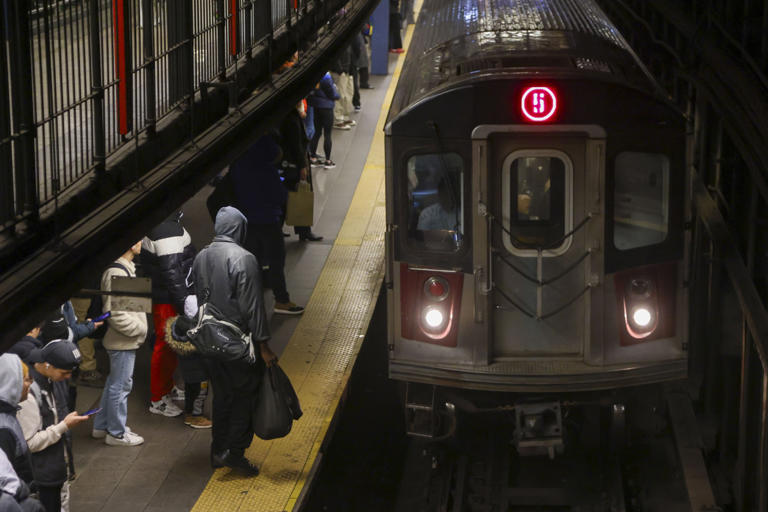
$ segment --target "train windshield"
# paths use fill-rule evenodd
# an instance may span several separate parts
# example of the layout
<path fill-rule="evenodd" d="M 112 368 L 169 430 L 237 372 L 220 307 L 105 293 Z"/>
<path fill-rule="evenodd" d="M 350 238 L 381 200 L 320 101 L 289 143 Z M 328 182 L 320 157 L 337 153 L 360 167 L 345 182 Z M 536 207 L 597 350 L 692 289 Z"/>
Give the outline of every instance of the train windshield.
<path fill-rule="evenodd" d="M 622 152 L 616 157 L 615 166 L 614 210 L 614 231 L 613 238 L 615 247 L 620 250 L 627 250 L 661 243 L 666 239 L 669 227 L 669 159 L 663 154 L 632 152 Z"/>
<path fill-rule="evenodd" d="M 413 155 L 407 161 L 407 174 L 409 217 L 408 237 L 410 242 L 422 249 L 456 251 L 463 246 L 464 220 L 463 159 L 455 153 Z"/>
<path fill-rule="evenodd" d="M 503 171 L 504 189 L 504 199 L 509 217 L 509 232 L 505 237 L 505 244 L 512 253 L 523 255 L 534 255 L 531 251 L 540 248 L 548 250 L 547 255 L 558 253 L 557 249 L 567 249 L 564 239 L 566 223 L 570 218 L 566 209 L 567 196 L 566 191 L 570 167 L 570 162 L 565 154 L 551 150 L 523 150 L 511 154 L 505 162 Z"/>

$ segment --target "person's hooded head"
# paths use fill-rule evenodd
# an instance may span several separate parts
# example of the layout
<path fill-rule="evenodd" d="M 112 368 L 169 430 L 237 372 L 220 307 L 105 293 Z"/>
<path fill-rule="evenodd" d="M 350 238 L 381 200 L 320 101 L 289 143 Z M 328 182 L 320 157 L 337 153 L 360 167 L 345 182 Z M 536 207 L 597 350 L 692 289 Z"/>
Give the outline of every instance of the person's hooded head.
<path fill-rule="evenodd" d="M 247 219 L 237 208 L 230 206 L 225 206 L 220 209 L 216 216 L 214 227 L 215 235 L 218 237 L 223 236 L 231 239 L 237 244 L 242 246 L 245 241 L 247 233 Z"/>
<path fill-rule="evenodd" d="M 5 353 L 0 356 L 0 401 L 7 405 L 15 408 L 21 400 L 24 386 L 24 373 L 22 361 L 16 354 Z"/>

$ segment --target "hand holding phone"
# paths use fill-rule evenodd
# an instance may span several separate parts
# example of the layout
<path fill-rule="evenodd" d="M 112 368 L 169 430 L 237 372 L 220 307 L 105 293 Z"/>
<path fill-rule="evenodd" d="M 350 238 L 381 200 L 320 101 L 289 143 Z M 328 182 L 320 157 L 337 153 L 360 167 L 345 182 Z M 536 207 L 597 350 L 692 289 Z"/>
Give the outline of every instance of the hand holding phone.
<path fill-rule="evenodd" d="M 63 420 L 63 421 L 69 429 L 70 429 L 83 422 L 89 419 L 88 413 L 85 415 L 80 415 L 76 412 L 70 412 Z M 93 412 L 98 412 L 98 410 L 94 410 Z"/>
<path fill-rule="evenodd" d="M 82 414 L 82 416 L 90 416 L 95 414 L 101 411 L 103 409 L 99 408 L 95 408 L 97 409 L 92 409 Z"/>
<path fill-rule="evenodd" d="M 107 312 L 97 317 L 92 320 L 95 323 L 104 321 L 107 319 L 111 316 L 111 311 L 107 311 Z"/>

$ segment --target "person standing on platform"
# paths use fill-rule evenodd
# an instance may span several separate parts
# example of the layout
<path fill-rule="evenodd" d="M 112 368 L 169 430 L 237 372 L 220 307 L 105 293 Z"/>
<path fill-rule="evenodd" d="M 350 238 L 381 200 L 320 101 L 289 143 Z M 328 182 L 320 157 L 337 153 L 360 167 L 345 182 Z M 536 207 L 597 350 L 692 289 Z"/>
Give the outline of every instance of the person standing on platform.
<path fill-rule="evenodd" d="M 272 289 L 275 299 L 274 312 L 281 314 L 298 315 L 303 313 L 304 308 L 290 301 L 284 270 L 286 254 L 282 229 L 284 209 L 287 199 L 287 192 L 280 179 L 278 165 L 282 160 L 282 151 L 271 135 L 264 135 L 230 166 L 230 171 L 237 201 L 248 221 L 247 237 L 243 246 L 256 256 L 264 271 L 267 284 Z"/>
<path fill-rule="evenodd" d="M 16 416 L 19 403 L 26 400 L 29 388 L 33 381 L 28 372 L 28 367 L 19 358 L 16 354 L 7 353 L 0 355 L 0 448 L 6 455 L 18 477 L 30 487 L 34 487 L 34 478 L 30 453 L 20 425 Z"/>
<path fill-rule="evenodd" d="M 12 465 L 4 452 L 0 449 L 0 512 L 45 512 L 45 510 L 37 499 L 30 497 L 30 489 L 26 483 L 18 477 Z"/>
<path fill-rule="evenodd" d="M 108 328 L 103 340 L 104 347 L 107 351 L 110 361 L 110 373 L 106 381 L 100 404 L 100 412 L 95 415 L 92 437 L 105 440 L 105 444 L 113 446 L 135 446 L 143 443 L 145 439 L 127 428 L 127 398 L 132 389 L 136 351 L 145 340 L 148 328 L 146 312 L 112 311 L 112 301 L 110 295 L 105 295 L 103 301 L 103 312 L 111 311 L 111 315 L 107 321 Z M 138 241 L 127 251 L 104 271 L 101 282 L 101 291 L 112 291 L 112 277 L 136 277 L 134 258 L 141 253 L 142 242 Z"/>
<path fill-rule="evenodd" d="M 71 435 L 69 430 L 76 425 L 88 420 L 89 416 L 82 416 L 70 411 L 67 405 L 68 397 L 68 381 L 72 373 L 77 367 L 81 359 L 79 351 L 75 344 L 65 339 L 55 339 L 30 354 L 30 374 L 34 381 L 31 386 L 27 399 L 21 402 L 17 417 L 32 455 L 32 465 L 39 496 L 47 512 L 57 512 L 61 510 L 68 510 L 69 496 L 69 478 L 73 469 L 70 463 L 71 452 Z"/>
<path fill-rule="evenodd" d="M 368 69 L 368 60 L 367 51 L 362 32 L 359 30 L 353 38 L 351 47 L 352 49 L 352 64 L 350 69 L 353 74 L 353 95 L 352 102 L 355 112 L 360 112 L 361 108 L 360 84 L 363 79 L 363 69 L 365 72 L 365 82 L 367 85 L 368 79 L 367 73 Z"/>
<path fill-rule="evenodd" d="M 355 121 L 351 119 L 351 113 L 353 109 L 352 100 L 354 93 L 353 77 L 350 73 L 350 68 L 353 64 L 352 59 L 352 49 L 350 44 L 346 44 L 331 63 L 330 71 L 332 78 L 338 89 L 340 99 L 334 103 L 334 122 L 333 127 L 337 129 L 347 130 L 356 125 Z"/>
<path fill-rule="evenodd" d="M 359 89 L 374 89 L 370 84 L 369 78 L 370 58 L 370 41 L 373 31 L 373 26 L 369 23 L 364 24 L 361 33 L 363 40 L 363 51 L 358 61 L 359 85 Z"/>
<path fill-rule="evenodd" d="M 172 402 L 171 391 L 174 385 L 173 374 L 178 364 L 177 357 L 165 341 L 165 327 L 167 319 L 184 313 L 185 301 L 193 292 L 188 285 L 188 279 L 196 252 L 191 242 L 191 237 L 181 223 L 182 215 L 180 211 L 173 220 L 166 220 L 151 230 L 143 240 L 141 257 L 146 273 L 152 280 L 153 317 L 155 340 L 150 368 L 150 413 L 173 417 L 181 415 L 183 411 Z"/>
<path fill-rule="evenodd" d="M 331 160 L 332 140 L 332 131 L 334 120 L 334 104 L 341 97 L 330 73 L 326 73 L 311 92 L 308 98 L 308 105 L 313 108 L 315 132 L 310 144 L 310 160 L 312 166 L 322 166 L 326 169 L 333 169 L 337 165 Z M 325 159 L 318 159 L 317 150 L 321 134 L 324 140 Z"/>
<path fill-rule="evenodd" d="M 213 424 L 211 454 L 211 463 L 214 468 L 226 466 L 243 471 L 254 476 L 258 474 L 258 468 L 243 455 L 253 439 L 252 416 L 254 401 L 264 364 L 270 366 L 276 362 L 277 358 L 268 345 L 270 334 L 264 306 L 259 264 L 255 256 L 243 247 L 248 232 L 248 220 L 237 208 L 227 206 L 220 209 L 217 214 L 214 227 L 215 235 L 212 242 L 197 255 L 194 261 L 192 274 L 198 302 L 201 306 L 209 302 L 220 311 L 227 321 L 234 323 L 245 333 L 250 334 L 252 342 L 259 347 L 260 358 L 253 364 L 240 360 L 228 362 L 206 359 L 213 388 Z"/>
<path fill-rule="evenodd" d="M 296 191 L 299 181 L 307 181 L 312 185 L 312 179 L 308 157 L 308 139 L 304 127 L 302 115 L 307 116 L 303 109 L 303 103 L 299 102 L 296 109 L 291 110 L 283 119 L 280 126 L 280 144 L 283 154 L 283 160 L 282 164 L 284 184 L 289 191 Z M 301 241 L 321 241 L 323 237 L 317 235 L 311 231 L 311 226 L 294 226 L 294 230 Z"/>
<path fill-rule="evenodd" d="M 91 302 L 91 298 L 73 297 L 68 302 L 71 304 L 75 319 L 78 325 L 87 325 L 91 322 L 95 328 L 81 336 L 75 336 L 78 338 L 76 342 L 81 353 L 82 361 L 78 369 L 77 384 L 89 387 L 103 387 L 104 381 L 104 376 L 97 370 L 97 362 L 95 356 L 95 340 L 93 336 L 94 332 L 104 323 L 102 322 L 94 323 L 88 317 L 87 313 Z"/>
<path fill-rule="evenodd" d="M 405 52 L 402 47 L 401 24 L 401 20 L 399 0 L 390 0 L 389 23 L 389 44 L 390 52 L 399 54 Z"/>

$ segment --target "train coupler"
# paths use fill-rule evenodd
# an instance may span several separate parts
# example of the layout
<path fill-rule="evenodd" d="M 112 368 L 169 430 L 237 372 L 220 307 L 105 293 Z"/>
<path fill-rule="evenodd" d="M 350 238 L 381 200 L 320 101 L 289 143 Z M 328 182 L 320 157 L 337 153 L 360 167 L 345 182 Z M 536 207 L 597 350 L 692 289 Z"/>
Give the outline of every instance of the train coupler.
<path fill-rule="evenodd" d="M 542 403 L 516 404 L 515 411 L 515 423 L 514 444 L 520 456 L 548 455 L 550 459 L 554 459 L 555 454 L 561 454 L 564 448 L 561 406 L 560 402 L 546 402 Z"/>

